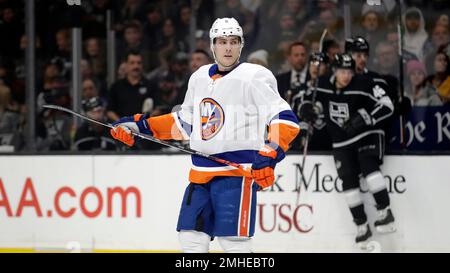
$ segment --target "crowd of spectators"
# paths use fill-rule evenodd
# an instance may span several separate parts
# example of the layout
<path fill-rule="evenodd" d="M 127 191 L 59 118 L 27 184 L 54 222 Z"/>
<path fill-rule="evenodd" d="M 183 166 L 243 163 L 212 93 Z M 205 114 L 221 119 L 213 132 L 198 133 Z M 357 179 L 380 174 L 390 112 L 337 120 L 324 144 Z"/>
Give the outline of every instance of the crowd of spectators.
<path fill-rule="evenodd" d="M 280 93 L 289 101 L 289 91 L 308 80 L 308 55 L 318 50 L 320 36 L 325 27 L 329 32 L 322 48 L 330 58 L 344 49 L 344 35 L 343 0 L 283 0 L 275 1 L 223 0 L 208 1 L 194 0 L 82 0 L 81 24 L 83 35 L 81 67 L 83 111 L 88 115 L 111 123 L 122 116 L 138 113 L 157 115 L 167 113 L 183 101 L 189 76 L 201 66 L 214 62 L 209 47 L 208 31 L 215 17 L 235 17 L 244 28 L 245 46 L 240 60 L 260 64 L 270 69 L 277 77 Z M 75 127 L 71 116 L 41 107 L 48 102 L 71 108 L 71 95 L 72 45 L 71 34 L 74 18 L 65 0 L 36 0 L 36 132 L 36 146 L 38 151 L 60 150 L 121 150 L 123 147 L 107 140 L 107 131 L 93 125 L 79 124 Z M 405 94 L 415 106 L 428 106 L 449 105 L 450 97 L 449 59 L 450 49 L 449 18 L 450 10 L 445 0 L 406 0 L 401 21 L 404 30 L 404 73 Z M 0 145 L 9 146 L 18 151 L 24 148 L 23 133 L 26 122 L 25 91 L 25 51 L 28 41 L 25 31 L 24 1 L 12 0 L 0 0 L 0 130 Z M 369 68 L 381 74 L 399 76 L 397 17 L 396 0 L 382 0 L 382 6 L 371 6 L 363 1 L 350 1 L 352 34 L 364 36 L 370 43 Z M 106 38 L 107 10 L 113 15 L 112 27 L 116 36 L 116 82 L 107 83 L 107 42 Z M 159 149 L 159 145 L 143 144 L 144 149 Z M 193 37 L 190 29 L 195 29 Z M 192 21 L 197 24 L 191 28 Z"/>

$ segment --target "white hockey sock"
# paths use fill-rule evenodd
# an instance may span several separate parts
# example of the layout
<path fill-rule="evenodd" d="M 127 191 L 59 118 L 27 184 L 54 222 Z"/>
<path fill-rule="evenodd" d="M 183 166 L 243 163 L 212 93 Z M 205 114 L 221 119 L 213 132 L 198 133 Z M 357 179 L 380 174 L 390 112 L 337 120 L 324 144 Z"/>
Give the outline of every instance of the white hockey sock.
<path fill-rule="evenodd" d="M 179 241 L 183 252 L 186 253 L 207 253 L 209 250 L 209 244 L 211 239 L 209 235 L 205 233 L 192 230 L 181 230 L 179 233 Z"/>
<path fill-rule="evenodd" d="M 380 171 L 376 171 L 366 176 L 366 180 L 369 188 L 369 191 L 373 194 L 374 194 L 384 189 L 386 189 L 386 182 L 385 184 L 384 178 L 381 172 Z"/>
<path fill-rule="evenodd" d="M 344 192 L 344 195 L 349 208 L 353 208 L 358 206 L 362 204 L 363 202 L 360 192 L 359 188 L 353 188 L 355 189 L 351 189 Z"/>
<path fill-rule="evenodd" d="M 227 237 L 218 237 L 218 240 L 223 250 L 227 253 L 250 253 L 252 252 L 251 245 L 252 239 L 253 238 L 249 237 L 225 236 Z"/>

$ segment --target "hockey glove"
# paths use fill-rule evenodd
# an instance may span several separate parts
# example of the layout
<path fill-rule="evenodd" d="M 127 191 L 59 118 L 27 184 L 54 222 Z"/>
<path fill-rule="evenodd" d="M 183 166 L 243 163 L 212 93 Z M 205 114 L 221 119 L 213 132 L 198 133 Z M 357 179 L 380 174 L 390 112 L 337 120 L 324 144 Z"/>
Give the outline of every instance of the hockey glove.
<path fill-rule="evenodd" d="M 318 115 L 317 110 L 313 105 L 311 102 L 306 102 L 305 100 L 299 107 L 297 115 L 303 121 L 309 123 L 313 123 L 318 119 Z"/>
<path fill-rule="evenodd" d="M 300 130 L 298 136 L 300 139 L 304 138 L 309 134 L 311 136 L 313 132 L 312 128 L 311 127 L 307 122 L 301 121 L 299 124 L 299 128 Z"/>
<path fill-rule="evenodd" d="M 404 116 L 408 114 L 411 111 L 412 107 L 411 100 L 407 97 L 403 97 L 400 103 L 400 101 L 399 100 L 397 107 L 395 107 L 399 110 L 397 110 L 398 114 Z"/>
<path fill-rule="evenodd" d="M 274 169 L 277 163 L 281 161 L 285 156 L 283 149 L 276 144 L 268 142 L 258 153 L 252 165 L 252 176 L 255 181 L 261 188 L 265 188 L 270 186 L 274 184 L 275 178 L 274 173 Z"/>
<path fill-rule="evenodd" d="M 343 125 L 343 129 L 344 129 L 347 135 L 347 137 L 352 137 L 357 135 L 361 133 L 374 124 L 372 122 L 372 117 L 369 115 L 365 109 L 361 108 L 356 112 L 354 117 L 350 119 Z"/>
<path fill-rule="evenodd" d="M 153 134 L 146 120 L 148 117 L 147 115 L 137 114 L 130 117 L 124 117 L 117 121 L 112 124 L 115 128 L 110 130 L 110 133 L 114 139 L 116 139 L 124 143 L 130 147 L 134 145 L 135 141 L 132 132 L 138 132 L 150 135 L 154 135 Z"/>

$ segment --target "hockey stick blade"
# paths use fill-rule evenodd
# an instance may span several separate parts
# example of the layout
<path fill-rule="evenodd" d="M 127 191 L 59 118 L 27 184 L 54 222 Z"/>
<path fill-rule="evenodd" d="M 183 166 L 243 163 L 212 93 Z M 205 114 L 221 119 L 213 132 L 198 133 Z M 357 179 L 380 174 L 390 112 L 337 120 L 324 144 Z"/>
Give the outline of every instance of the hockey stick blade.
<path fill-rule="evenodd" d="M 251 178 L 251 170 L 245 167 L 240 164 L 232 162 L 210 155 L 188 148 L 183 147 L 183 146 L 171 143 L 158 139 L 150 135 L 140 133 L 131 131 L 132 135 L 144 139 L 170 147 L 178 149 L 178 150 L 189 154 L 194 155 L 200 156 L 214 161 L 223 164 L 239 169 L 244 176 Z M 113 129 L 116 128 L 112 125 L 93 119 L 61 106 L 53 105 L 43 105 L 44 108 L 62 111 L 73 115 L 85 120 Z"/>

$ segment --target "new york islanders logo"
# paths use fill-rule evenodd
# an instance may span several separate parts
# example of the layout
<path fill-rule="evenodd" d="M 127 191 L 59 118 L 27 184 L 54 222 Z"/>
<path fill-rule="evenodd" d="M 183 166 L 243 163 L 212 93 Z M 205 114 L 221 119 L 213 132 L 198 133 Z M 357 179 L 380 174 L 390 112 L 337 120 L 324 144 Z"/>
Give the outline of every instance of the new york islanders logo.
<path fill-rule="evenodd" d="M 220 130 L 223 126 L 225 118 L 223 109 L 216 101 L 210 98 L 204 98 L 200 103 L 200 108 L 201 130 L 202 140 L 208 140 L 215 136 Z"/>

